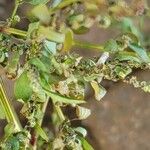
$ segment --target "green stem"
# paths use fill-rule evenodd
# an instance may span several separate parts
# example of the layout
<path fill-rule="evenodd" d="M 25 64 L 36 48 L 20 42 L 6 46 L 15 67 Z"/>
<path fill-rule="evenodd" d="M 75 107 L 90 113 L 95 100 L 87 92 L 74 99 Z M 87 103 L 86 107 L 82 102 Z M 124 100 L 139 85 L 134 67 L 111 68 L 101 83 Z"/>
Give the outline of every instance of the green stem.
<path fill-rule="evenodd" d="M 43 121 L 46 110 L 49 100 L 49 98 L 48 98 L 43 105 L 42 109 L 43 115 L 40 121 L 39 122 L 39 126 L 42 126 Z M 38 136 L 36 132 L 35 135 L 36 133 L 35 138 L 35 143 L 33 147 L 33 150 L 37 150 L 37 142 Z"/>
<path fill-rule="evenodd" d="M 58 115 L 60 120 L 61 120 L 61 122 L 65 121 L 65 117 L 59 105 L 58 105 L 54 103 L 54 106 L 56 111 Z"/>
<path fill-rule="evenodd" d="M 75 40 L 73 44 L 73 46 L 82 48 L 87 49 L 94 49 L 104 52 L 105 51 L 103 46 L 101 45 L 91 43 L 87 42 L 83 42 Z"/>
<path fill-rule="evenodd" d="M 27 36 L 27 32 L 25 31 L 13 28 L 4 28 L 4 30 L 3 31 L 8 34 L 11 34 L 25 37 Z"/>
<path fill-rule="evenodd" d="M 59 5 L 53 8 L 50 8 L 49 10 L 50 14 L 52 14 L 56 12 L 56 11 L 61 9 L 67 6 L 77 2 L 81 2 L 83 0 L 67 0 L 63 1 L 59 4 L 57 4 Z"/>
<path fill-rule="evenodd" d="M 40 127 L 41 126 L 43 121 L 46 110 L 49 100 L 49 98 L 48 98 L 43 105 L 42 109 L 43 115 L 41 120 L 39 122 Z"/>
<path fill-rule="evenodd" d="M 20 4 L 20 1 L 22 0 L 15 0 L 15 6 L 13 10 L 12 14 L 10 18 L 10 20 L 8 24 L 9 27 L 11 25 L 14 18 L 17 12 L 18 8 Z"/>
<path fill-rule="evenodd" d="M 2 80 L 0 77 L 0 103 L 4 110 L 6 117 L 6 118 L 9 124 L 10 123 L 14 123 L 15 127 L 18 132 L 22 130 L 21 123 L 20 123 L 16 113 L 13 107 L 12 106 L 12 105 L 8 99 L 7 100 L 5 89 L 4 91 Z"/>

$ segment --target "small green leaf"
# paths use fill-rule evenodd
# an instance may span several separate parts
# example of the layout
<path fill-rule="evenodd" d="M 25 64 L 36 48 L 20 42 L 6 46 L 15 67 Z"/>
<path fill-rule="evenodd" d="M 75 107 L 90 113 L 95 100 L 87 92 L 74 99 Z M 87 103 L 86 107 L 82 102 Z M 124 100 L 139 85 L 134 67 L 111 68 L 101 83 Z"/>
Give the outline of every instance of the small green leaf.
<path fill-rule="evenodd" d="M 93 81 L 92 80 L 91 85 L 94 90 L 95 94 L 95 99 L 99 101 L 104 97 L 106 93 L 106 89 L 100 85 L 95 81 Z"/>
<path fill-rule="evenodd" d="M 79 137 L 80 140 L 82 144 L 83 150 L 94 150 L 94 148 L 89 144 L 85 138 L 81 137 Z"/>
<path fill-rule="evenodd" d="M 30 81 L 27 75 L 27 71 L 25 71 L 25 73 L 24 71 L 16 81 L 14 87 L 14 93 L 16 98 L 18 99 L 22 99 L 23 101 L 27 101 L 30 97 L 32 93 L 32 88 L 30 86 Z"/>
<path fill-rule="evenodd" d="M 34 58 L 30 60 L 29 63 L 35 66 L 40 70 L 44 72 L 48 72 L 48 71 L 44 63 L 38 58 Z"/>
<path fill-rule="evenodd" d="M 114 70 L 116 72 L 117 76 L 118 76 L 122 79 L 123 79 L 132 72 L 132 69 L 128 67 L 127 68 L 123 68 L 119 66 L 116 66 Z"/>
<path fill-rule="evenodd" d="M 40 22 L 44 24 L 49 24 L 50 20 L 50 18 L 49 11 L 46 5 L 42 4 L 41 4 L 37 6 L 32 9 L 31 14 L 38 19 L 39 19 Z"/>
<path fill-rule="evenodd" d="M 41 128 L 39 124 L 36 124 L 35 129 L 38 134 L 47 142 L 49 141 L 49 140 L 48 136 L 42 128 Z"/>
<path fill-rule="evenodd" d="M 118 59 L 120 61 L 128 61 L 141 63 L 142 61 L 141 62 L 139 55 L 138 57 L 135 53 L 129 52 L 124 52 L 126 51 L 122 52 L 121 52 L 116 55 L 115 59 Z"/>
<path fill-rule="evenodd" d="M 46 90 L 45 89 L 45 93 L 49 96 L 51 97 L 54 102 L 60 102 L 68 104 L 78 104 L 85 103 L 85 101 L 83 100 L 78 100 L 66 97 L 60 95 L 56 93 Z"/>
<path fill-rule="evenodd" d="M 129 45 L 128 45 L 130 49 L 137 53 L 144 63 L 145 62 L 150 62 L 150 59 L 145 49 L 138 45 L 134 43 L 129 43 Z"/>
<path fill-rule="evenodd" d="M 106 42 L 104 47 L 105 51 L 109 52 L 114 53 L 118 51 L 118 45 L 116 41 L 112 39 L 110 40 L 107 42 Z"/>

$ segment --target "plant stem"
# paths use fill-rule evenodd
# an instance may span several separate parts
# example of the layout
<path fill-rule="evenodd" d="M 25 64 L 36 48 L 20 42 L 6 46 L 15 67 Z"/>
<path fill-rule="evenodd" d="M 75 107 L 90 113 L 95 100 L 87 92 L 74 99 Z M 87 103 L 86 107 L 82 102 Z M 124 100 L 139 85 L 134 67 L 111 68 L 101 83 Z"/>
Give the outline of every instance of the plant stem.
<path fill-rule="evenodd" d="M 42 118 L 39 122 L 39 126 L 42 126 L 43 121 L 46 110 L 49 100 L 49 98 L 47 98 L 47 99 L 43 105 L 42 110 L 43 114 Z M 37 142 L 38 136 L 36 132 L 35 134 L 35 143 L 33 147 L 33 150 L 37 150 Z"/>
<path fill-rule="evenodd" d="M 65 117 L 59 105 L 58 105 L 54 103 L 54 106 L 56 111 L 58 115 L 60 120 L 61 120 L 61 122 L 65 121 Z"/>
<path fill-rule="evenodd" d="M 82 48 L 87 49 L 94 49 L 104 52 L 105 51 L 103 46 L 101 45 L 91 43 L 87 42 L 83 42 L 75 40 L 73 44 L 73 46 Z"/>
<path fill-rule="evenodd" d="M 15 6 L 13 10 L 12 14 L 10 18 L 10 20 L 8 24 L 9 27 L 11 25 L 14 18 L 17 12 L 18 8 L 20 4 L 20 1 L 22 0 L 15 0 Z"/>
<path fill-rule="evenodd" d="M 43 105 L 42 109 L 43 115 L 41 120 L 39 122 L 40 127 L 41 126 L 43 121 L 46 110 L 49 100 L 49 98 L 48 98 Z"/>
<path fill-rule="evenodd" d="M 66 0 L 64 1 L 63 1 L 55 7 L 54 8 L 50 8 L 49 11 L 50 14 L 52 14 L 56 12 L 56 11 L 61 9 L 67 6 L 73 4 L 71 3 L 80 2 L 83 0 Z"/>
<path fill-rule="evenodd" d="M 22 127 L 20 122 L 14 109 L 12 106 L 12 105 L 8 99 L 7 100 L 5 89 L 4 91 L 2 80 L 0 77 L 0 103 L 5 113 L 7 121 L 9 122 L 7 123 L 14 123 L 15 127 L 18 132 L 22 130 Z"/>
<path fill-rule="evenodd" d="M 3 31 L 8 34 L 12 34 L 25 37 L 27 36 L 27 32 L 25 31 L 13 28 L 4 28 Z"/>

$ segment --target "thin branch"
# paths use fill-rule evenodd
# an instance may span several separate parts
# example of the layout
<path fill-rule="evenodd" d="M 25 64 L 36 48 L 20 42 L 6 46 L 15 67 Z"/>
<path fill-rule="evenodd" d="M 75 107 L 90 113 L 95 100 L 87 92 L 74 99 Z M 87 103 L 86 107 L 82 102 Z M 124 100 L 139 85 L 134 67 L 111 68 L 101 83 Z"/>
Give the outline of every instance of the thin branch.
<path fill-rule="evenodd" d="M 4 110 L 6 117 L 6 118 L 9 124 L 11 122 L 12 124 L 13 122 L 15 126 L 17 131 L 18 131 L 18 132 L 22 130 L 22 127 L 20 122 L 14 109 L 12 104 L 10 102 L 6 96 L 6 93 L 4 89 L 3 83 L 1 77 L 0 78 L 0 103 Z"/>

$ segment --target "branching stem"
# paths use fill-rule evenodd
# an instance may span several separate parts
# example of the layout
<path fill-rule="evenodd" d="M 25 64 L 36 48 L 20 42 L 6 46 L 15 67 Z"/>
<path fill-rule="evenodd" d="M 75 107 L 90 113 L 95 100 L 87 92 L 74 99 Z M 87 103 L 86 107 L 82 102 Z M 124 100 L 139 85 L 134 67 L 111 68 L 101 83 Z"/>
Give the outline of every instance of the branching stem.
<path fill-rule="evenodd" d="M 98 50 L 104 52 L 105 51 L 103 46 L 98 44 L 95 44 L 87 42 L 79 41 L 75 40 L 73 45 L 76 47 L 78 47 L 86 49 L 93 49 Z"/>

